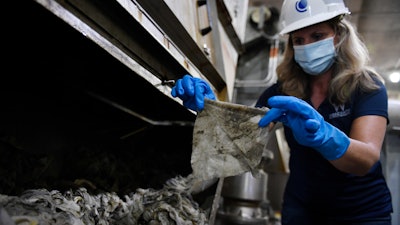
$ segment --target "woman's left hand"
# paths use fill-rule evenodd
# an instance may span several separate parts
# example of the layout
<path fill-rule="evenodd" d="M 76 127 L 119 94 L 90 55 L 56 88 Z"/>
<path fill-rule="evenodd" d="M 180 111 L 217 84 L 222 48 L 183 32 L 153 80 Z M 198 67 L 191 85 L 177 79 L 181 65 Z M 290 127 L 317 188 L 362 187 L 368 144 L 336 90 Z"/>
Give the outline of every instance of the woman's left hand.
<path fill-rule="evenodd" d="M 259 126 L 262 127 L 268 126 L 272 122 L 281 122 L 286 126 L 292 129 L 295 138 L 297 142 L 305 146 L 311 147 L 318 151 L 328 160 L 334 160 L 340 158 L 346 152 L 348 147 L 350 144 L 350 139 L 342 131 L 325 121 L 323 117 L 311 106 L 306 102 L 298 98 L 291 96 L 274 96 L 269 99 L 268 103 L 271 108 L 259 122 Z"/>

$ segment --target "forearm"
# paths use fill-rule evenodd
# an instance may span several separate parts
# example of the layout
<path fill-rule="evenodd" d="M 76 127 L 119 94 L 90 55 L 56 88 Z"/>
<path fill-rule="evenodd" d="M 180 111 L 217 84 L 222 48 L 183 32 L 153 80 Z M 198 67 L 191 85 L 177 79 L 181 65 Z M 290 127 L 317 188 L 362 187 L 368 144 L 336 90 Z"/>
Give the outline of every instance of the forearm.
<path fill-rule="evenodd" d="M 373 165 L 379 160 L 380 156 L 380 148 L 377 148 L 370 144 L 364 143 L 360 141 L 354 139 L 350 139 L 350 144 L 345 154 L 341 158 L 334 160 L 330 160 L 331 164 L 339 170 L 343 172 L 354 174 L 360 176 L 367 174 Z"/>
<path fill-rule="evenodd" d="M 379 116 L 374 116 L 366 116 L 360 117 L 353 121 L 352 128 L 350 134 L 350 144 L 345 154 L 340 158 L 331 162 L 336 168 L 344 172 L 360 175 L 365 175 L 380 158 L 380 155 L 386 131 L 386 118 Z"/>

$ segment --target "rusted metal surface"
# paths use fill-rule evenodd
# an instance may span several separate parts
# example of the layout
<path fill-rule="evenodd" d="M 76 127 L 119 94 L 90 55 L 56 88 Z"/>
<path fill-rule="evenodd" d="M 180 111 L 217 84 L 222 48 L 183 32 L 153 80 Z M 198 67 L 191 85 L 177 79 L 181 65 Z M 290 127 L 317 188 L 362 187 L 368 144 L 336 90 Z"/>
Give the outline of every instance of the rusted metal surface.
<path fill-rule="evenodd" d="M 180 49 L 194 65 L 196 65 L 199 70 L 213 85 L 218 91 L 220 91 L 225 88 L 225 81 L 219 73 L 214 66 L 209 60 L 202 50 L 180 22 L 173 12 L 169 8 L 164 1 L 156 1 L 140 0 L 136 0 L 140 5 L 152 18 L 163 30 L 170 39 L 179 46 Z"/>

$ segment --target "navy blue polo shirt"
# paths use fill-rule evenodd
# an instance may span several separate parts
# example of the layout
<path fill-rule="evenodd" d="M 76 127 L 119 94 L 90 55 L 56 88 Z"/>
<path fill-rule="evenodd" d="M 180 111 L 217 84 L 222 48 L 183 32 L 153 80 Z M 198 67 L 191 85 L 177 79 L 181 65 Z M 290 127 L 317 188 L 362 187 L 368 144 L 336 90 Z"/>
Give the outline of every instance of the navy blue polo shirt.
<path fill-rule="evenodd" d="M 286 187 L 284 195 L 284 207 L 297 208 L 303 210 L 340 221 L 365 219 L 373 217 L 381 217 L 388 216 L 392 211 L 391 196 L 383 175 L 381 163 L 377 162 L 366 176 L 358 176 L 342 172 L 337 169 L 333 166 L 314 149 L 298 144 L 295 140 L 290 127 L 284 127 L 286 139 L 291 150 L 291 153 L 289 162 L 290 174 Z M 350 102 L 344 105 L 338 106 L 330 104 L 327 99 L 318 107 L 318 112 L 323 116 L 325 120 L 341 130 L 348 135 L 351 127 L 352 121 L 359 117 L 366 115 L 377 115 L 382 116 L 388 119 L 388 115 L 387 94 L 385 86 L 381 83 L 377 82 L 381 87 L 380 89 L 371 93 L 364 93 L 360 91 L 353 94 Z M 275 84 L 263 92 L 256 104 L 256 107 L 268 106 L 267 102 L 268 98 L 274 96 L 283 94 L 279 91 L 279 84 Z M 310 104 L 310 100 L 306 101 Z"/>

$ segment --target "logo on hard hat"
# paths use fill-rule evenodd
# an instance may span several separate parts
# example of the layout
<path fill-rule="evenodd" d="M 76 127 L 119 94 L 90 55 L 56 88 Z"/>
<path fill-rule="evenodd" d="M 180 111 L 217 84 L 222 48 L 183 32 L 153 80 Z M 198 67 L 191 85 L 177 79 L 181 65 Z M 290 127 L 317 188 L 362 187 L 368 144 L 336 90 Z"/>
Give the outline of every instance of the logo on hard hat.
<path fill-rule="evenodd" d="M 300 0 L 302 1 L 297 1 L 296 4 L 296 10 L 299 12 L 303 12 L 307 11 L 307 4 L 308 6 L 307 0 Z"/>

